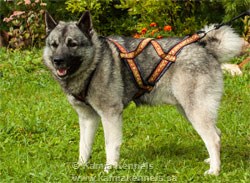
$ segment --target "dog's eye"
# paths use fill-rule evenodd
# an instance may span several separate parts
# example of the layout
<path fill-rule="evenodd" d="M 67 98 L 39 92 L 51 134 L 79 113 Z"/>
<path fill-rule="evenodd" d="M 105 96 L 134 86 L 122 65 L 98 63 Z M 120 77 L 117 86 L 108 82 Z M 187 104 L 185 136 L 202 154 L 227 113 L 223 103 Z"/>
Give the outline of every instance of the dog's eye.
<path fill-rule="evenodd" d="M 58 46 L 59 45 L 55 42 L 54 42 L 50 45 L 54 48 L 57 48 Z"/>
<path fill-rule="evenodd" d="M 79 45 L 75 42 L 71 41 L 70 40 L 67 44 L 68 47 L 77 47 Z"/>

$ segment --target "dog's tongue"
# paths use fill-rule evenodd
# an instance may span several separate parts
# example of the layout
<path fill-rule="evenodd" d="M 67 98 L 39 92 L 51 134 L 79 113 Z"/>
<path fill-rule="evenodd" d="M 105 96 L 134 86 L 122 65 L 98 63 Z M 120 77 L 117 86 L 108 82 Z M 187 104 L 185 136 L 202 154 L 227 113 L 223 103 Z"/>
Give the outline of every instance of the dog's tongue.
<path fill-rule="evenodd" d="M 67 69 L 58 69 L 57 72 L 58 75 L 61 76 L 65 76 L 67 73 Z"/>

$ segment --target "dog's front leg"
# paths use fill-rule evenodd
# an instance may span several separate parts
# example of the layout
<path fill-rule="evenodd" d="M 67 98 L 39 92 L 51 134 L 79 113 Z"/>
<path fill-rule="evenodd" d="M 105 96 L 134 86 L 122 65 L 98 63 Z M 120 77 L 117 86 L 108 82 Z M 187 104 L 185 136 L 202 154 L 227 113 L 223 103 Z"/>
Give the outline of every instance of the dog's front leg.
<path fill-rule="evenodd" d="M 103 125 L 105 138 L 106 154 L 106 165 L 104 171 L 107 172 L 113 167 L 117 167 L 119 160 L 120 152 L 120 148 L 122 141 L 122 114 L 120 113 L 114 113 L 110 114 L 104 115 L 102 117 L 102 121 Z"/>
<path fill-rule="evenodd" d="M 79 106 L 74 106 L 78 114 L 79 119 L 80 133 L 79 152 L 79 164 L 82 165 L 86 164 L 89 158 L 90 158 L 92 146 L 93 144 L 95 133 L 98 126 L 99 121 L 99 117 L 95 111 L 90 107 L 86 105 L 83 105 Z"/>
<path fill-rule="evenodd" d="M 85 164 L 88 160 L 91 154 L 92 145 L 94 140 L 95 133 L 98 126 L 98 118 L 95 116 L 91 117 L 93 118 L 88 118 L 80 116 L 79 116 L 80 134 L 79 153 L 79 164 L 81 165 Z"/>

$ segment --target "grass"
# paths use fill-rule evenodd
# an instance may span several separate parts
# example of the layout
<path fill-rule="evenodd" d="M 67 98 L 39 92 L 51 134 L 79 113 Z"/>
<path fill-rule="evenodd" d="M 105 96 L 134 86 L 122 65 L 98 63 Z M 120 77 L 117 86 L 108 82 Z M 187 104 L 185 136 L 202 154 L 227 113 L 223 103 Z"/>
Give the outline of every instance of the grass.
<path fill-rule="evenodd" d="M 169 106 L 149 107 L 145 106 L 137 108 L 132 104 L 124 111 L 124 138 L 121 150 L 121 162 L 119 168 L 107 174 L 103 172 L 103 166 L 105 162 L 105 157 L 103 133 L 101 125 L 97 133 L 93 149 L 93 154 L 88 167 L 77 167 L 79 132 L 77 115 L 68 103 L 58 84 L 54 81 L 43 65 L 41 59 L 42 51 L 38 50 L 10 52 L 0 48 L 0 182 L 73 182 L 77 181 L 86 182 L 113 182 L 117 181 L 130 182 L 223 182 L 236 182 L 247 183 L 250 179 L 250 117 L 249 113 L 250 95 L 250 78 L 249 65 L 245 68 L 243 77 L 235 77 L 225 74 L 225 92 L 219 112 L 218 125 L 222 132 L 222 171 L 218 177 L 208 176 L 202 176 L 209 166 L 202 161 L 208 157 L 204 144 L 193 129 L 177 111 L 174 107 Z M 236 58 L 233 62 L 239 62 Z"/>

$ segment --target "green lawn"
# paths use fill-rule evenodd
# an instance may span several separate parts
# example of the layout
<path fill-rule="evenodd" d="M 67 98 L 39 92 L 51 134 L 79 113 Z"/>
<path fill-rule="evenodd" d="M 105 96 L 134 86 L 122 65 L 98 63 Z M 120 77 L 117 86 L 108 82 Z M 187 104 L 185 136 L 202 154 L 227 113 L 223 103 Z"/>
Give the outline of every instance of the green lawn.
<path fill-rule="evenodd" d="M 76 163 L 78 158 L 78 150 L 79 132 L 77 115 L 68 103 L 58 84 L 54 81 L 43 65 L 41 60 L 42 50 L 8 52 L 4 49 L 0 49 L 0 182 L 72 182 L 76 181 L 89 182 L 113 182 L 117 181 L 130 182 L 195 182 L 199 183 L 208 182 L 220 182 L 245 183 L 250 182 L 250 66 L 246 66 L 243 77 L 235 77 L 225 74 L 225 92 L 219 112 L 218 125 L 222 132 L 222 171 L 218 177 L 208 176 L 203 176 L 204 171 L 210 167 L 202 161 L 208 157 L 204 144 L 188 122 L 171 106 L 150 107 L 144 106 L 137 109 L 133 103 L 124 111 L 124 138 L 121 150 L 121 164 L 117 170 L 112 170 L 109 174 L 103 173 L 103 166 L 105 159 L 103 132 L 101 125 L 98 131 L 94 145 L 92 158 L 88 167 L 78 167 Z M 240 61 L 235 59 L 234 63 Z"/>

